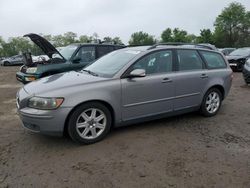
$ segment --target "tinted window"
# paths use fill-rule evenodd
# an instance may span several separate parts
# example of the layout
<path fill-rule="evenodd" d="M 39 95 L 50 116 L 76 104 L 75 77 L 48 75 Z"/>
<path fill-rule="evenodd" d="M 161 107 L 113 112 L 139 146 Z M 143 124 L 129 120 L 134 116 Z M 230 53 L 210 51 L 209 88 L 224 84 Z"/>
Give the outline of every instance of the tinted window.
<path fill-rule="evenodd" d="M 163 51 L 152 53 L 144 57 L 133 65 L 133 70 L 136 69 L 145 69 L 146 73 L 146 74 L 150 74 L 167 72 L 171 72 L 172 70 L 172 51 L 168 51 Z"/>
<path fill-rule="evenodd" d="M 114 46 L 114 47 L 115 50 L 120 49 L 125 47 L 119 46 Z"/>
<path fill-rule="evenodd" d="M 201 59 L 197 51 L 195 50 L 177 50 L 178 61 L 179 71 L 196 70 L 198 70 L 203 69 L 203 64 Z"/>
<path fill-rule="evenodd" d="M 201 53 L 205 59 L 207 63 L 207 67 L 211 69 L 216 68 L 225 68 L 226 66 L 225 62 L 221 55 L 216 53 L 210 52 L 201 51 Z"/>
<path fill-rule="evenodd" d="M 111 46 L 98 46 L 97 50 L 98 48 L 98 57 L 100 57 L 107 54 L 108 53 L 112 51 L 113 51 L 113 47 Z"/>
<path fill-rule="evenodd" d="M 95 60 L 95 47 L 87 46 L 85 47 L 81 47 L 79 51 L 77 53 L 75 57 L 78 58 L 82 59 L 79 61 L 84 62 L 91 62 Z"/>

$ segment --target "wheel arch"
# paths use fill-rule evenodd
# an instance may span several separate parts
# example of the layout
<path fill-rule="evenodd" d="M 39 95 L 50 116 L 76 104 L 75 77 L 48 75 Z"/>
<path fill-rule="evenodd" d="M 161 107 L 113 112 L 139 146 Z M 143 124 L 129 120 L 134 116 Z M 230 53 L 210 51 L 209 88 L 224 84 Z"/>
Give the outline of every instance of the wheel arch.
<path fill-rule="evenodd" d="M 223 86 L 221 85 L 217 85 L 219 84 L 215 85 L 214 85 L 209 88 L 208 89 L 206 92 L 213 88 L 215 88 L 219 90 L 221 92 L 222 96 L 222 100 L 224 100 L 225 96 L 225 90 Z"/>
<path fill-rule="evenodd" d="M 10 62 L 8 61 L 3 61 L 3 66 L 11 65 L 10 64 Z"/>
<path fill-rule="evenodd" d="M 71 110 L 67 116 L 64 124 L 64 128 L 63 133 L 64 135 L 68 135 L 67 129 L 68 125 L 69 119 L 71 115 L 74 111 L 75 109 L 84 104 L 94 102 L 100 103 L 106 107 L 107 107 L 111 114 L 112 124 L 111 122 L 111 127 L 115 126 L 114 125 L 115 120 L 115 116 L 114 109 L 111 104 L 103 100 L 96 99 L 98 100 L 91 100 L 82 102 L 78 104 L 73 108 Z"/>

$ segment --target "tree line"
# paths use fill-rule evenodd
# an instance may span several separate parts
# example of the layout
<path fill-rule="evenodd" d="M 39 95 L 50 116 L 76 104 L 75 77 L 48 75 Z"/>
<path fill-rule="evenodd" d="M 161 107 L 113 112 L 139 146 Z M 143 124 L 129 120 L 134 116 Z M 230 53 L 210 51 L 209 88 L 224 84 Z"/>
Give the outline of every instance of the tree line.
<path fill-rule="evenodd" d="M 191 34 L 184 30 L 179 28 L 166 28 L 162 33 L 159 39 L 154 36 L 142 31 L 136 32 L 132 34 L 129 41 L 129 45 L 151 45 L 160 42 L 175 42 L 198 43 L 209 43 L 213 44 L 217 47 L 221 48 L 226 47 L 239 47 L 250 46 L 250 11 L 246 10 L 245 6 L 237 2 L 233 2 L 227 7 L 222 10 L 221 14 L 219 14 L 215 20 L 214 25 L 214 31 L 205 28 L 200 30 L 200 34 L 198 36 Z M 39 48 L 26 38 L 22 37 L 15 37 L 9 38 L 6 42 L 0 35 L 0 57 L 6 57 L 18 54 L 25 51 L 30 51 L 32 54 L 37 55 L 42 54 Z M 91 36 L 85 35 L 81 35 L 78 37 L 76 33 L 72 32 L 68 32 L 61 35 L 57 35 L 53 36 L 40 34 L 54 45 L 54 46 L 59 47 L 68 45 L 74 43 L 88 43 L 92 41 L 100 40 L 99 37 L 97 33 L 95 33 Z M 123 44 L 122 40 L 118 37 L 113 37 L 108 36 L 101 39 L 101 41 L 106 42 L 110 42 L 118 44 Z"/>

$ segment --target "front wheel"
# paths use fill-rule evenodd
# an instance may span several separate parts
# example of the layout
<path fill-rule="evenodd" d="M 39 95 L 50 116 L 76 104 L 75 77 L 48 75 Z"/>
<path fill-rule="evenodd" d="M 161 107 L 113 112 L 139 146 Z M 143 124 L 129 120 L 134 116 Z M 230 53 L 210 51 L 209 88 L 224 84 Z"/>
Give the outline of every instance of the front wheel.
<path fill-rule="evenodd" d="M 208 90 L 203 99 L 203 100 L 200 111 L 201 111 L 202 115 L 207 116 L 205 117 L 210 117 L 216 115 L 219 110 L 221 106 L 222 99 L 222 95 L 220 91 L 216 88 L 211 88 L 213 89 Z"/>
<path fill-rule="evenodd" d="M 79 143 L 87 144 L 91 144 L 99 141 L 105 137 L 108 133 L 110 130 L 112 121 L 111 114 L 108 108 L 102 104 L 100 103 L 95 102 L 91 102 L 82 105 L 76 108 L 69 118 L 68 127 L 68 132 L 71 138 L 75 141 Z"/>

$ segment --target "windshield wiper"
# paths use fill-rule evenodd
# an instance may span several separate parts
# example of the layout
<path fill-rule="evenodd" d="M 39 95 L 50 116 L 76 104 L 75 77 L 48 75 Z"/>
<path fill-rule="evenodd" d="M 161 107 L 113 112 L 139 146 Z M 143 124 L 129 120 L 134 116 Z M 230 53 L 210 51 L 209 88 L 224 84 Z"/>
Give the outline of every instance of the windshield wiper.
<path fill-rule="evenodd" d="M 86 69 L 82 70 L 83 71 L 84 71 L 94 76 L 100 76 L 98 74 L 89 70 L 84 70 Z"/>

